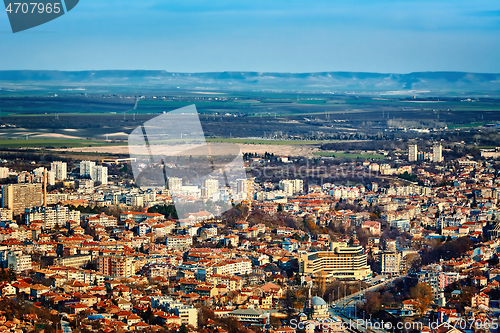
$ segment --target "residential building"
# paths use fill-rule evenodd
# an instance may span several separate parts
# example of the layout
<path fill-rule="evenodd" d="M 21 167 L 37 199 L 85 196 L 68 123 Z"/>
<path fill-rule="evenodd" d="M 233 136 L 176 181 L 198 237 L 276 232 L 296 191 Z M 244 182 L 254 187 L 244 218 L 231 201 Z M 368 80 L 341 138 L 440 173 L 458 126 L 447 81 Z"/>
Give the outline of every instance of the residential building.
<path fill-rule="evenodd" d="M 67 207 L 58 205 L 54 207 L 35 207 L 31 209 L 25 209 L 25 220 L 28 225 L 34 221 L 43 221 L 43 227 L 46 229 L 54 229 L 56 225 L 63 228 L 68 220 L 80 222 L 80 211 L 75 210 L 71 210 Z"/>
<path fill-rule="evenodd" d="M 18 184 L 2 185 L 2 207 L 12 210 L 14 217 L 24 213 L 26 209 L 30 209 L 34 207 L 41 206 L 43 205 L 43 191 L 42 184 L 39 183 L 35 184 Z"/>
<path fill-rule="evenodd" d="M 443 161 L 442 150 L 442 146 L 440 143 L 436 143 L 433 147 L 433 154 L 432 161 L 436 163 L 439 163 Z"/>
<path fill-rule="evenodd" d="M 417 161 L 418 157 L 418 149 L 416 144 L 410 144 L 408 150 L 408 160 L 409 162 L 413 162 Z"/>
<path fill-rule="evenodd" d="M 32 269 L 32 260 L 31 255 L 25 254 L 24 255 L 22 251 L 9 251 L 7 254 L 7 261 L 8 267 L 13 269 L 16 273 L 21 273 Z"/>
<path fill-rule="evenodd" d="M 65 180 L 67 177 L 67 163 L 61 161 L 51 162 L 51 171 L 54 172 L 56 181 L 57 180 Z"/>
<path fill-rule="evenodd" d="M 98 272 L 103 275 L 113 277 L 129 277 L 135 275 L 133 261 L 134 263 L 134 258 L 129 256 L 112 255 L 108 256 L 99 256 L 97 259 Z"/>

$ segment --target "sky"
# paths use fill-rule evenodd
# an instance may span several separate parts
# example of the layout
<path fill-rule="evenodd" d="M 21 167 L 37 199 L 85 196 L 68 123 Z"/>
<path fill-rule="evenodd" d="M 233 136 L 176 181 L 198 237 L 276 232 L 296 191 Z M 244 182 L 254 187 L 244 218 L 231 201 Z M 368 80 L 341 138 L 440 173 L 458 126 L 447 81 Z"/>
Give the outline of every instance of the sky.
<path fill-rule="evenodd" d="M 95 70 L 124 69 L 163 70 L 174 72 L 254 71 L 261 72 L 310 72 L 343 71 L 393 73 L 403 73 L 427 71 L 459 71 L 489 73 L 500 73 L 500 0 L 436 0 L 430 1 L 408 0 L 211 0 L 204 1 L 198 0 L 80 0 L 79 4 L 70 12 L 53 21 L 26 31 L 12 34 L 6 12 L 0 12 L 0 70 L 28 69 L 43 70 Z"/>

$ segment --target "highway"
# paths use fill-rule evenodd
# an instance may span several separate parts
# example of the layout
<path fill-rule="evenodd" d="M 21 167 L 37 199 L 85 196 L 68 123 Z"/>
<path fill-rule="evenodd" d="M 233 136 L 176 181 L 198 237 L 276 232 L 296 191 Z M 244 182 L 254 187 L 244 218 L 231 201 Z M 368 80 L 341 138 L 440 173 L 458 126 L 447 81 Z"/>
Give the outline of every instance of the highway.
<path fill-rule="evenodd" d="M 352 332 L 364 332 L 386 333 L 388 330 L 383 329 L 381 324 L 370 318 L 364 318 L 364 314 L 360 313 L 355 307 L 355 304 L 363 299 L 366 292 L 376 290 L 381 287 L 391 283 L 397 278 L 392 278 L 370 287 L 362 290 L 360 292 L 353 294 L 332 302 L 329 311 L 332 316 L 339 316 L 347 325 L 351 324 L 349 331 Z M 372 323 L 371 327 L 366 328 L 366 327 L 356 325 L 356 320 L 362 320 L 365 324 L 369 321 Z"/>

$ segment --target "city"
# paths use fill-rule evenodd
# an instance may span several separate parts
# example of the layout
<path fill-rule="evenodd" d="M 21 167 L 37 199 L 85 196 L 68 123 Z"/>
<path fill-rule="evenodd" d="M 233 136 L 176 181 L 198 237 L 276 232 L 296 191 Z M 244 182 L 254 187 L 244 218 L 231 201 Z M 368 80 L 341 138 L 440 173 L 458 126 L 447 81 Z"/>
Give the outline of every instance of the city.
<path fill-rule="evenodd" d="M 407 150 L 392 151 L 386 161 L 356 161 L 330 165 L 331 158 L 325 156 L 320 163 L 303 163 L 304 157 L 244 154 L 245 168 L 261 171 L 292 168 L 298 177 L 271 182 L 263 176 L 235 180 L 233 197 L 242 200 L 220 215 L 194 209 L 183 218 L 178 217 L 173 202 L 185 200 L 199 204 L 229 200 L 228 188 L 222 188 L 216 179 L 208 179 L 199 184 L 184 184 L 182 178 L 168 178 L 168 186 L 158 190 L 137 188 L 130 179 L 131 159 L 114 159 L 46 162 L 46 167 L 26 162 L 29 171 L 8 167 L 17 161 L 3 160 L 0 174 L 3 178 L 0 241 L 2 308 L 18 307 L 18 316 L 4 313 L 2 325 L 24 329 L 37 326 L 65 325 L 65 331 L 77 328 L 82 331 L 173 331 L 220 332 L 252 331 L 293 332 L 390 331 L 389 327 L 401 331 L 444 332 L 444 329 L 487 329 L 495 333 L 498 326 L 500 287 L 498 199 L 500 165 L 491 149 L 483 149 L 477 157 L 468 154 L 454 159 L 447 159 L 446 141 L 427 147 L 409 142 Z M 331 183 L 323 181 L 346 169 L 364 180 L 352 185 Z M 408 329 L 408 323 L 419 324 L 418 329 Z"/>

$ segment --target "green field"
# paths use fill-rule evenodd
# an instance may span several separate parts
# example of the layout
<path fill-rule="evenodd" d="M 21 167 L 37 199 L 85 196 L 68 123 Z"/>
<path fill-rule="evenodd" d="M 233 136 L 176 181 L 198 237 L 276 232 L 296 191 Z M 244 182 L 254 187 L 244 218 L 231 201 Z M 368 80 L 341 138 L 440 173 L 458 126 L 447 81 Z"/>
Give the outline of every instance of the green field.
<path fill-rule="evenodd" d="M 103 146 L 120 145 L 124 145 L 127 143 L 114 143 L 102 141 L 93 140 L 77 139 L 30 139 L 26 140 L 18 139 L 2 139 L 0 142 L 0 148 L 16 148 L 39 147 L 52 147 L 57 148 L 68 147 L 66 148 L 75 147 L 96 147 Z"/>
<path fill-rule="evenodd" d="M 476 127 L 480 127 L 491 123 L 489 122 L 482 122 L 478 123 L 475 123 L 463 124 L 449 125 L 448 128 L 450 129 L 463 128 Z"/>
<path fill-rule="evenodd" d="M 383 159 L 387 158 L 383 155 L 365 154 L 358 154 L 344 153 L 324 152 L 315 152 L 317 153 L 313 153 L 318 156 L 331 157 L 339 158 L 356 159 Z"/>

